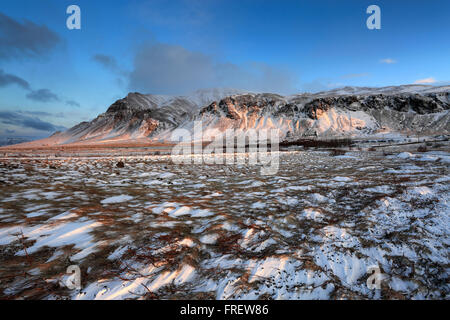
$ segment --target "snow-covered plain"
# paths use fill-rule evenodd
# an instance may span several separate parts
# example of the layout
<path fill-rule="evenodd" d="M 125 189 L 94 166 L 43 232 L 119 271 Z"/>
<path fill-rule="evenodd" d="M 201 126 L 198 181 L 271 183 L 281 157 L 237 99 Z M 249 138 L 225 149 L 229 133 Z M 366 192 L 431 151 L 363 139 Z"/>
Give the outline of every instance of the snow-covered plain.
<path fill-rule="evenodd" d="M 277 175 L 261 176 L 259 167 L 246 165 L 176 165 L 166 156 L 105 158 L 39 159 L 0 159 L 0 298 L 139 299 L 159 298 L 222 299 L 410 299 L 449 299 L 449 263 L 450 227 L 448 153 L 397 153 L 387 156 L 379 152 L 348 152 L 346 157 L 334 157 L 322 151 L 280 152 L 280 167 Z M 69 265 L 81 266 L 82 289 L 69 290 L 63 286 Z M 366 283 L 370 266 L 378 266 L 385 276 L 381 290 L 370 290 Z M 115 167 L 119 159 L 125 162 L 125 168 Z"/>

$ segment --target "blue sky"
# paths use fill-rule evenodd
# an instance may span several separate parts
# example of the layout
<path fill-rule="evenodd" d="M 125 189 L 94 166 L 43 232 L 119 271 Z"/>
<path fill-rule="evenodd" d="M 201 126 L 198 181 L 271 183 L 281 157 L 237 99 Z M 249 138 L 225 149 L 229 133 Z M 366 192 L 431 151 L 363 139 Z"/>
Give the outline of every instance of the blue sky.
<path fill-rule="evenodd" d="M 445 84 L 450 80 L 450 2 L 443 0 L 415 1 L 356 1 L 337 0 L 333 1 L 191 0 L 168 1 L 162 0 L 141 1 L 135 0 L 2 0 L 0 6 L 0 136 L 25 135 L 44 136 L 54 131 L 88 120 L 105 111 L 110 104 L 132 91 L 160 94 L 184 94 L 196 89 L 211 87 L 232 87 L 254 91 L 268 91 L 286 94 L 308 91 L 319 91 L 347 85 L 378 86 L 407 84 L 415 82 Z M 67 30 L 66 25 L 66 7 L 76 3 L 81 9 L 82 30 Z M 381 30 L 369 30 L 366 26 L 366 7 L 376 3 L 381 9 Z"/>

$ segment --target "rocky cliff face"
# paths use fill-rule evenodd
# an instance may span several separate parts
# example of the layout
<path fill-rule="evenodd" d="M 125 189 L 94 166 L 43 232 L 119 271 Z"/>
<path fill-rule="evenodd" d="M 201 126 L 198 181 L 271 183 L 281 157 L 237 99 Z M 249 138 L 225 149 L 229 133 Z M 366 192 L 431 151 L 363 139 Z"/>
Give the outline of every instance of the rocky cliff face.
<path fill-rule="evenodd" d="M 354 91 L 350 94 L 343 92 L 295 95 L 287 97 L 271 94 L 251 94 L 228 97 L 205 107 L 200 111 L 200 116 L 196 119 L 205 121 L 210 132 L 216 132 L 222 128 L 233 128 L 245 131 L 251 129 L 279 129 L 282 134 L 291 136 L 326 135 L 361 135 L 374 134 L 382 132 L 417 133 L 428 134 L 439 133 L 446 134 L 450 132 L 449 112 L 450 106 L 449 87 L 443 87 L 437 88 L 433 91 L 426 87 L 427 91 L 423 93 L 416 89 L 409 92 L 394 86 L 394 90 L 376 91 L 372 92 L 366 89 L 362 92 Z"/>
<path fill-rule="evenodd" d="M 83 122 L 59 135 L 59 140 L 63 143 L 116 139 L 121 140 L 141 138 L 168 140 L 172 131 L 176 128 L 192 130 L 194 120 L 202 121 L 206 138 L 219 135 L 227 129 L 236 129 L 244 131 L 251 129 L 276 129 L 284 136 L 297 137 L 313 135 L 321 136 L 338 135 L 368 135 L 383 132 L 414 133 L 431 134 L 435 133 L 446 134 L 450 133 L 450 87 L 412 86 L 378 88 L 360 88 L 348 87 L 336 90 L 314 94 L 301 94 L 284 97 L 276 94 L 244 94 L 235 90 L 207 90 L 199 91 L 190 96 L 177 96 L 145 95 L 137 93 L 131 93 L 126 97 L 115 102 L 105 112 L 90 122 Z"/>

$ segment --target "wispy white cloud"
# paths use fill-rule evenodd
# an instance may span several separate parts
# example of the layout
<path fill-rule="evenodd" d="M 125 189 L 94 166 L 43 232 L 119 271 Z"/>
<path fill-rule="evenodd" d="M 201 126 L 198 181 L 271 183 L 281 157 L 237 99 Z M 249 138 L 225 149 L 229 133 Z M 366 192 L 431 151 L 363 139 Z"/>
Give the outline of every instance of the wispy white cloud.
<path fill-rule="evenodd" d="M 393 59 L 389 58 L 384 58 L 386 59 L 382 59 L 381 58 L 380 63 L 388 64 L 392 64 L 397 63 L 397 61 Z"/>
<path fill-rule="evenodd" d="M 435 83 L 438 81 L 432 77 L 430 77 L 428 78 L 420 79 L 415 81 L 414 84 L 430 84 Z"/>

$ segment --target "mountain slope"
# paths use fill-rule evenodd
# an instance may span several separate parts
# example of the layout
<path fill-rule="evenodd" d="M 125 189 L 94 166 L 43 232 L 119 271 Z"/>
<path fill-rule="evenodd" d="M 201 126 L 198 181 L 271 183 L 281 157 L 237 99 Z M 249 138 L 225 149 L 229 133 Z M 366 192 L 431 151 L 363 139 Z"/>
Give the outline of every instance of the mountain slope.
<path fill-rule="evenodd" d="M 105 112 L 90 122 L 83 122 L 64 132 L 55 134 L 51 137 L 40 141 L 35 144 L 48 145 L 104 143 L 114 141 L 170 141 L 174 129 L 178 128 L 193 131 L 195 121 L 201 121 L 204 132 L 204 139 L 212 139 L 223 134 L 228 129 L 235 129 L 239 132 L 246 132 L 251 129 L 277 129 L 282 137 L 294 138 L 308 136 L 364 136 L 385 133 L 418 134 L 450 134 L 450 86 L 437 87 L 422 85 L 407 85 L 376 88 L 348 87 L 312 94 L 308 93 L 285 96 L 268 93 L 253 94 L 231 89 L 220 89 L 200 90 L 188 96 L 145 95 L 138 93 L 131 93 L 126 97 L 115 102 Z"/>
<path fill-rule="evenodd" d="M 124 98 L 116 101 L 108 108 L 106 112 L 89 122 L 83 122 L 64 132 L 53 136 L 52 139 L 58 144 L 63 144 L 79 142 L 87 143 L 101 141 L 140 139 L 145 139 L 150 136 L 154 136 L 160 132 L 170 130 L 185 122 L 192 120 L 198 112 L 200 107 L 215 100 L 219 100 L 226 96 L 243 92 L 235 89 L 211 89 L 209 90 L 199 90 L 188 96 L 146 95 L 138 93 L 130 93 Z"/>

